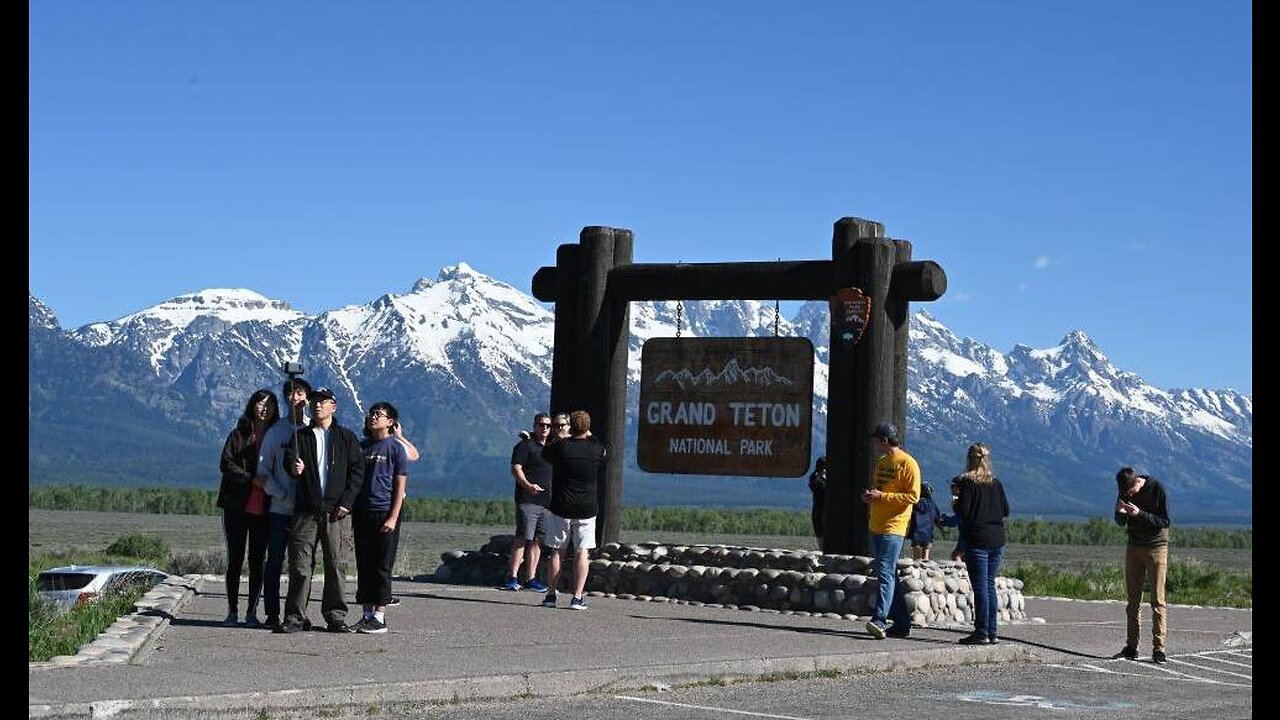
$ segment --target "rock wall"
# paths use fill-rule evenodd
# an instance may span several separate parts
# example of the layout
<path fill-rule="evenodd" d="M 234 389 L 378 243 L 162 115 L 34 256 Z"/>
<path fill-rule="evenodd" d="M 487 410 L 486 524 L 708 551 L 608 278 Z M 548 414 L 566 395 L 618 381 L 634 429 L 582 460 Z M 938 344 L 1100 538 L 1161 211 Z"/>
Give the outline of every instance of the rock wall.
<path fill-rule="evenodd" d="M 586 588 L 590 595 L 660 602 L 683 602 L 751 611 L 812 614 L 866 621 L 874 605 L 879 582 L 872 576 L 872 558 L 824 554 L 814 551 L 751 548 L 716 545 L 677 545 L 647 542 L 635 544 L 610 543 L 592 551 Z M 973 595 L 963 563 L 901 559 L 896 569 L 917 626 L 947 626 L 973 623 Z M 432 577 L 441 582 L 500 585 L 504 579 L 512 535 L 498 535 L 478 551 L 452 551 L 442 554 L 442 562 Z M 1021 580 L 997 576 L 996 585 L 1001 621 L 1025 620 L 1026 614 Z M 572 571 L 571 563 L 565 563 L 562 589 Z"/>

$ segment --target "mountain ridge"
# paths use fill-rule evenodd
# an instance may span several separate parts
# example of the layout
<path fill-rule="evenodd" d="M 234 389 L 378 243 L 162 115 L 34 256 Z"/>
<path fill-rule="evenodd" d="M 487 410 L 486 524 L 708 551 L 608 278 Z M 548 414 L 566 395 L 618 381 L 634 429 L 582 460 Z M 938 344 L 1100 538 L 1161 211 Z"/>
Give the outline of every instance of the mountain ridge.
<path fill-rule="evenodd" d="M 281 362 L 303 358 L 309 382 L 331 387 L 339 400 L 339 420 L 356 424 L 361 409 L 382 398 L 394 401 L 425 458 L 413 468 L 415 492 L 502 497 L 509 494 L 508 455 L 514 433 L 547 404 L 554 323 L 552 312 L 522 291 L 461 263 L 443 268 L 434 281 L 423 276 L 405 293 L 388 292 L 367 302 L 308 315 L 251 290 L 209 289 L 185 294 L 118 319 L 63 331 L 53 310 L 29 292 L 31 420 L 56 414 L 67 432 L 77 421 L 56 408 L 83 402 L 57 376 L 91 377 L 95 402 L 115 402 L 148 420 L 118 419 L 144 435 L 157 423 L 155 453 L 183 485 L 216 483 L 216 450 L 190 467 L 192 447 L 218 446 L 255 387 L 279 388 Z M 1114 470 L 1124 464 L 1150 470 L 1170 484 L 1173 498 L 1205 517 L 1252 522 L 1252 396 L 1229 390 L 1197 388 L 1162 390 L 1113 365 L 1082 328 L 1071 329 L 1050 349 L 1017 344 L 1007 353 L 955 334 L 926 310 L 912 313 L 908 379 L 908 446 L 934 482 L 957 471 L 966 443 L 981 439 L 996 447 L 997 467 L 1019 512 L 1082 517 L 1107 513 L 1114 498 Z M 827 377 L 826 302 L 804 303 L 791 319 L 775 318 L 773 306 L 754 301 L 632 303 L 625 497 L 627 502 L 783 506 L 806 507 L 809 495 L 801 484 L 757 479 L 650 476 L 634 466 L 634 427 L 641 344 L 653 337 L 772 336 L 803 335 L 815 343 L 814 448 L 824 448 Z M 33 430 L 29 482 L 52 482 L 84 471 L 58 462 L 49 440 Z M 101 450 L 91 455 L 97 476 L 139 485 L 137 474 L 110 452 L 112 430 L 99 429 Z M 176 428 L 187 444 L 181 454 L 168 435 Z M 93 412 L 113 418 L 123 412 L 105 404 Z"/>

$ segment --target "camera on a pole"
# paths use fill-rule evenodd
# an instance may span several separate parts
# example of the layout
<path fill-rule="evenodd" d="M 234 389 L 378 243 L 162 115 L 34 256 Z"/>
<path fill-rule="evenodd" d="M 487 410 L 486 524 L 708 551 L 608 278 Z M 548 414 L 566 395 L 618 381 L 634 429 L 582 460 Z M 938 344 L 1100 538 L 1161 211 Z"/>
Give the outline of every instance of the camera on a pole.
<path fill-rule="evenodd" d="M 306 373 L 303 367 L 299 362 L 287 362 L 282 363 L 281 369 L 291 380 Z"/>

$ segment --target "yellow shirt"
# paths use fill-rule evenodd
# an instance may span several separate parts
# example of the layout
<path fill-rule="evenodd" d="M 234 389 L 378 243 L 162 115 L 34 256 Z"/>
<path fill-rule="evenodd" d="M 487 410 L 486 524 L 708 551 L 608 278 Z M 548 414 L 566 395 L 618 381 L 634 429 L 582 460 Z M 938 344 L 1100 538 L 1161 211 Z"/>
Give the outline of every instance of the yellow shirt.
<path fill-rule="evenodd" d="M 906 536 L 913 507 L 920 497 L 921 475 L 917 461 L 901 449 L 883 456 L 877 461 L 871 483 L 873 488 L 884 493 L 881 498 L 869 504 L 869 529 L 873 534 Z"/>

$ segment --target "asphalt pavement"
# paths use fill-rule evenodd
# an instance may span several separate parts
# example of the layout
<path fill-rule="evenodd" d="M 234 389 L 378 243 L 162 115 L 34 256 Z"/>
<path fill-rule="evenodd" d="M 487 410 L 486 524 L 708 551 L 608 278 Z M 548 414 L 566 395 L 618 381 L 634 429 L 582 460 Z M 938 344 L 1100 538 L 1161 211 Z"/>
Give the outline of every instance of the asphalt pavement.
<path fill-rule="evenodd" d="M 557 610 L 540 607 L 541 595 L 529 591 L 507 592 L 494 588 L 397 581 L 395 591 L 403 603 L 387 610 L 388 634 L 344 634 L 316 631 L 284 635 L 260 629 L 222 627 L 227 605 L 221 580 L 190 577 L 173 602 L 150 610 L 151 625 L 111 644 L 129 648 L 121 660 L 31 664 L 29 671 L 29 717 L 265 717 L 362 714 L 478 700 L 565 696 L 651 690 L 745 679 L 787 679 L 993 663 L 1088 664 L 1111 658 L 1124 642 L 1124 612 L 1122 603 L 1027 598 L 1027 621 L 1002 625 L 999 645 L 959 646 L 964 629 L 915 628 L 908 639 L 874 640 L 854 621 L 596 597 L 585 611 L 570 610 L 563 595 Z M 1252 610 L 1173 606 L 1170 610 L 1170 655 L 1252 645 Z M 311 620 L 322 629 L 317 584 L 311 609 Z M 1149 661 L 1148 634 L 1141 654 Z M 360 619 L 355 605 L 347 621 Z"/>

